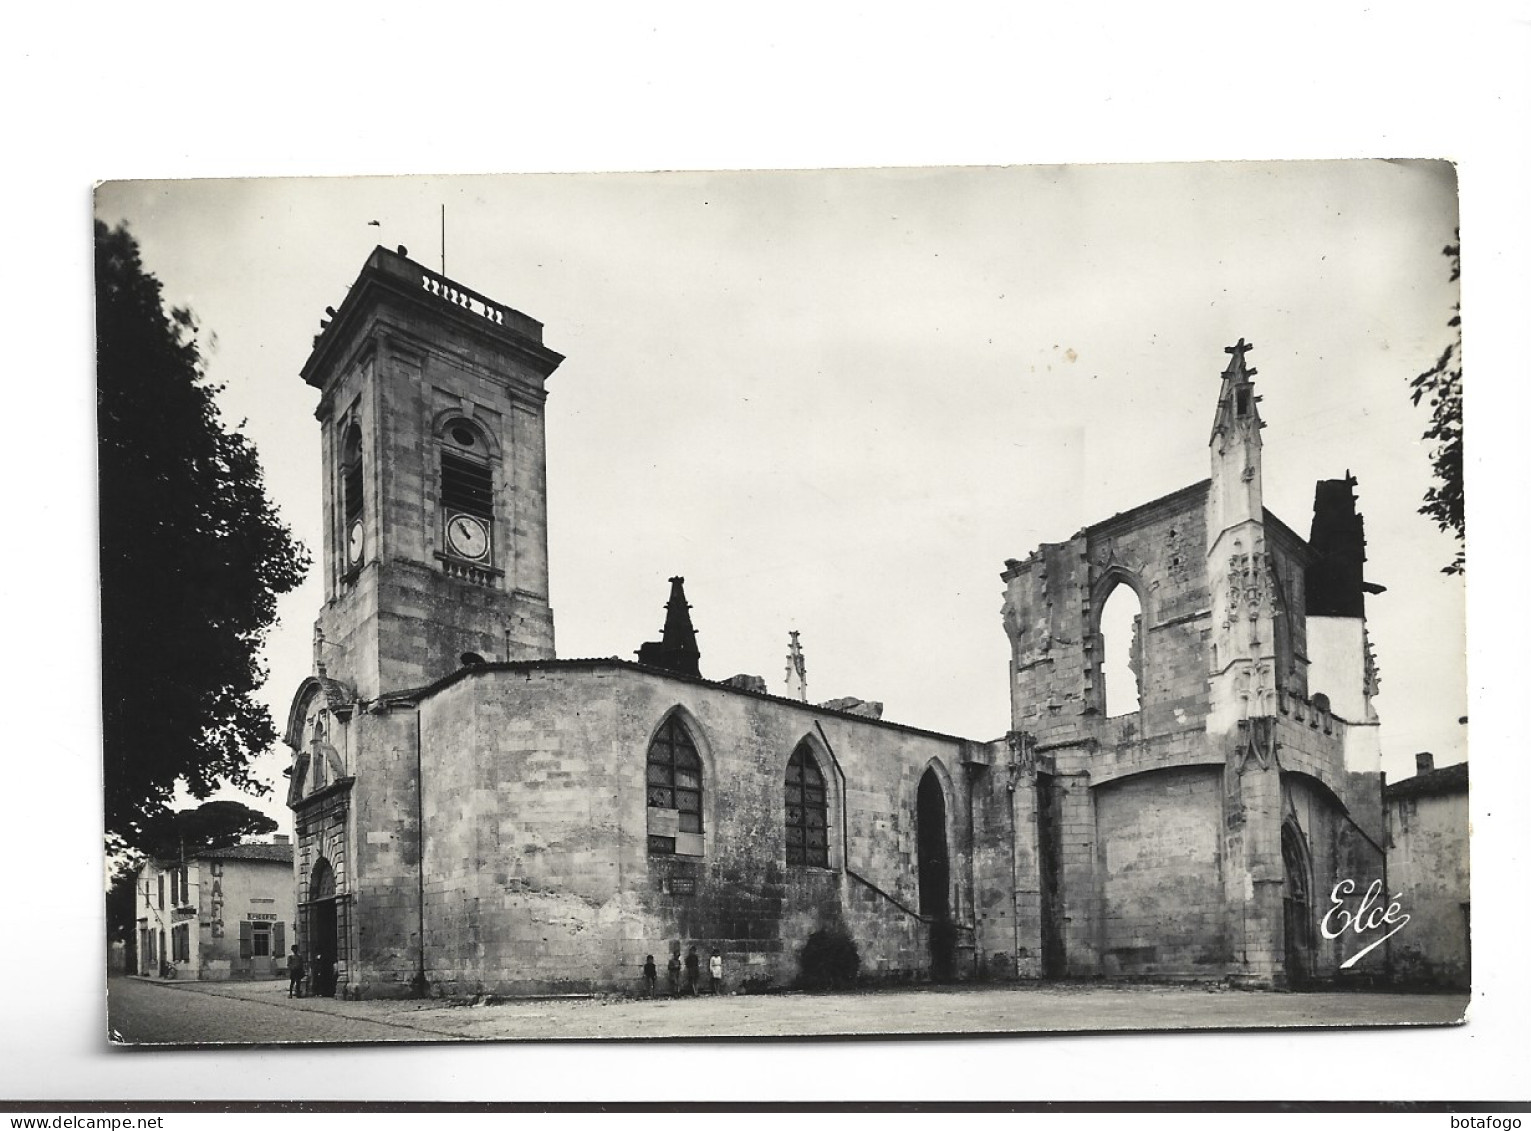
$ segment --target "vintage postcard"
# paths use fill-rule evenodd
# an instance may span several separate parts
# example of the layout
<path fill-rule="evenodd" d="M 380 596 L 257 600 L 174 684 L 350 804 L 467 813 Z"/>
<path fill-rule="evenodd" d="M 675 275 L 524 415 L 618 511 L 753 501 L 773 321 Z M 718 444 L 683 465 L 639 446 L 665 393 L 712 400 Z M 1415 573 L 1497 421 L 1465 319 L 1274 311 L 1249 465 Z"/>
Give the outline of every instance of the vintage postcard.
<path fill-rule="evenodd" d="M 1354 161 L 105 183 L 96 191 L 107 815 L 121 851 L 112 921 L 111 1039 L 129 1045 L 597 1038 L 854 1036 L 1449 1024 L 1463 1018 L 1471 975 L 1456 171 L 1448 162 Z M 187 737 L 148 718 L 188 724 L 202 762 L 176 763 Z"/>

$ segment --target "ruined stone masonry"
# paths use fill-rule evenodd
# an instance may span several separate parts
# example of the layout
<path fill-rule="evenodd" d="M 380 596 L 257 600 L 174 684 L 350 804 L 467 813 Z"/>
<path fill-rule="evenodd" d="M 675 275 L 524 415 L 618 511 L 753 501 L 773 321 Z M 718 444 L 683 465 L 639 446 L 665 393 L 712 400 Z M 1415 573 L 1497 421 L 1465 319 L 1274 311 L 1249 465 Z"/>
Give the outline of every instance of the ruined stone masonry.
<path fill-rule="evenodd" d="M 646 956 L 721 953 L 730 989 L 792 985 L 812 933 L 849 935 L 868 979 L 1157 976 L 1282 985 L 1335 976 L 1342 955 L 1315 930 L 1318 907 L 1340 874 L 1365 882 L 1382 869 L 1381 796 L 1363 594 L 1364 541 L 1350 477 L 1320 484 L 1312 537 L 1305 540 L 1262 507 L 1261 419 L 1244 341 L 1228 349 L 1209 440 L 1210 477 L 1005 564 L 1002 626 L 1011 644 L 1011 732 L 990 742 L 944 735 L 881 719 L 881 705 L 852 698 L 809 704 L 796 638 L 786 697 L 751 676 L 706 679 L 680 576 L 674 578 L 662 637 L 629 660 L 556 658 L 547 573 L 544 419 L 548 381 L 560 363 L 534 320 L 379 247 L 304 365 L 324 441 L 324 602 L 316 628 L 314 674 L 298 688 L 288 722 L 299 934 L 306 953 L 333 955 L 339 993 L 354 997 L 633 989 Z M 1116 601 L 1136 602 L 1128 621 L 1106 616 Z"/>

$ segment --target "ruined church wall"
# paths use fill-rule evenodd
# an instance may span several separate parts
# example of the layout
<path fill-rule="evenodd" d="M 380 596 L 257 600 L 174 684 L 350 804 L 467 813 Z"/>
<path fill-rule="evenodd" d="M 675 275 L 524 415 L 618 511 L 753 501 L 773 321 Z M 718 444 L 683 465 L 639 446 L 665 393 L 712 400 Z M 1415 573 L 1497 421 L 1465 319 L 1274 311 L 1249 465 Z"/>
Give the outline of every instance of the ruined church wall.
<path fill-rule="evenodd" d="M 1201 484 L 1090 528 L 1085 552 L 1091 565 L 1089 583 L 1097 593 L 1111 576 L 1118 576 L 1137 590 L 1144 618 L 1141 636 L 1141 704 L 1135 729 L 1139 735 L 1155 736 L 1202 725 L 1206 713 L 1208 664 L 1204 644 L 1207 622 L 1205 486 Z M 1093 642 L 1088 672 L 1103 660 L 1103 639 Z M 1088 628 L 1098 625 L 1103 608 L 1093 608 Z M 1092 703 L 1104 717 L 1107 705 L 1101 694 Z"/>
<path fill-rule="evenodd" d="M 1008 767 L 1009 753 L 1003 740 L 988 745 L 989 764 L 971 764 L 966 767 L 971 801 L 973 914 L 975 931 L 975 976 L 986 979 L 1037 978 L 1044 975 L 1041 936 L 1043 919 L 1040 841 L 1036 774 Z"/>
<path fill-rule="evenodd" d="M 1086 704 L 1085 608 L 1088 591 L 1088 565 L 1081 539 L 1069 542 L 1044 544 L 1023 562 L 1011 562 L 1004 576 L 1006 587 L 1003 618 L 1012 649 L 1011 682 L 1012 730 L 1033 734 L 1041 744 L 1082 739 L 1087 731 L 1082 717 Z"/>
<path fill-rule="evenodd" d="M 635 670 L 596 667 L 489 669 L 460 678 L 428 697 L 420 712 L 425 759 L 427 967 L 437 993 L 638 989 L 645 955 L 653 954 L 662 970 L 672 949 L 721 952 L 730 988 L 790 984 L 797 976 L 800 950 L 813 930 L 841 926 L 858 942 L 865 976 L 891 978 L 921 977 L 929 968 L 928 929 L 918 918 L 914 795 L 932 758 L 945 767 L 954 914 L 971 916 L 966 784 L 958 764 L 961 742 Z M 650 738 L 675 708 L 697 742 L 704 761 L 703 856 L 648 854 L 646 758 Z M 784 780 L 787 759 L 806 736 L 833 787 L 829 797 L 830 869 L 786 865 Z"/>
<path fill-rule="evenodd" d="M 1206 483 L 1200 483 L 1088 529 L 1066 543 L 1045 544 L 1024 561 L 1007 563 L 1004 620 L 1012 646 L 1012 726 L 1048 745 L 1091 739 L 1110 744 L 1200 728 L 1207 714 L 1207 658 Z M 1115 585 L 1128 584 L 1137 594 L 1143 620 L 1140 636 L 1141 702 L 1139 710 L 1108 722 L 1100 669 L 1106 644 L 1099 632 L 1100 617 Z"/>
<path fill-rule="evenodd" d="M 1230 956 L 1223 900 L 1222 850 L 1222 773 L 1220 767 L 1188 767 L 1126 777 L 1093 790 L 1101 877 L 1100 972 L 1106 976 L 1129 975 L 1214 978 L 1223 976 Z"/>

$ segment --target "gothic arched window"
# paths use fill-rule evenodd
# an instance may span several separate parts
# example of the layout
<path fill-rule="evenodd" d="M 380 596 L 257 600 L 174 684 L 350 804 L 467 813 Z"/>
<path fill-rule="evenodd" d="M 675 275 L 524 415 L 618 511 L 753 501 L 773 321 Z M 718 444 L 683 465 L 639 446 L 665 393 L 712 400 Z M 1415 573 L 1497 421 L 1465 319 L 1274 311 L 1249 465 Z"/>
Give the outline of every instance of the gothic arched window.
<path fill-rule="evenodd" d="M 695 743 L 679 718 L 672 715 L 662 726 L 649 747 L 646 767 L 647 803 L 651 816 L 648 846 L 650 853 L 668 855 L 677 853 L 677 841 L 682 834 L 688 842 L 702 833 L 702 762 Z M 663 815 L 661 822 L 673 822 L 674 829 L 654 824 L 653 813 L 656 809 Z"/>
<path fill-rule="evenodd" d="M 1143 622 L 1141 602 L 1135 590 L 1124 582 L 1114 586 L 1104 604 L 1099 625 L 1103 651 L 1099 663 L 1103 714 L 1112 717 L 1140 711 L 1143 686 Z"/>
<path fill-rule="evenodd" d="M 785 785 L 786 860 L 788 864 L 828 867 L 828 821 L 826 781 L 808 744 L 803 742 L 797 746 L 788 762 Z"/>

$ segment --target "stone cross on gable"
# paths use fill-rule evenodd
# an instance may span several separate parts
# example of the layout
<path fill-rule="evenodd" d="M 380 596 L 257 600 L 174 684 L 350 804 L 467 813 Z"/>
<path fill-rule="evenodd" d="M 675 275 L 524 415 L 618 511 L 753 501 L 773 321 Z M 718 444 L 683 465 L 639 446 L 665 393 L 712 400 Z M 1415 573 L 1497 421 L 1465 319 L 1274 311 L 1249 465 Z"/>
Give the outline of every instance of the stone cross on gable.
<path fill-rule="evenodd" d="M 1253 344 L 1247 343 L 1242 336 L 1236 344 L 1225 348 L 1225 352 L 1232 356 L 1228 372 L 1244 372 L 1251 377 L 1256 374 L 1258 370 L 1245 368 L 1245 354 L 1254 348 Z"/>

